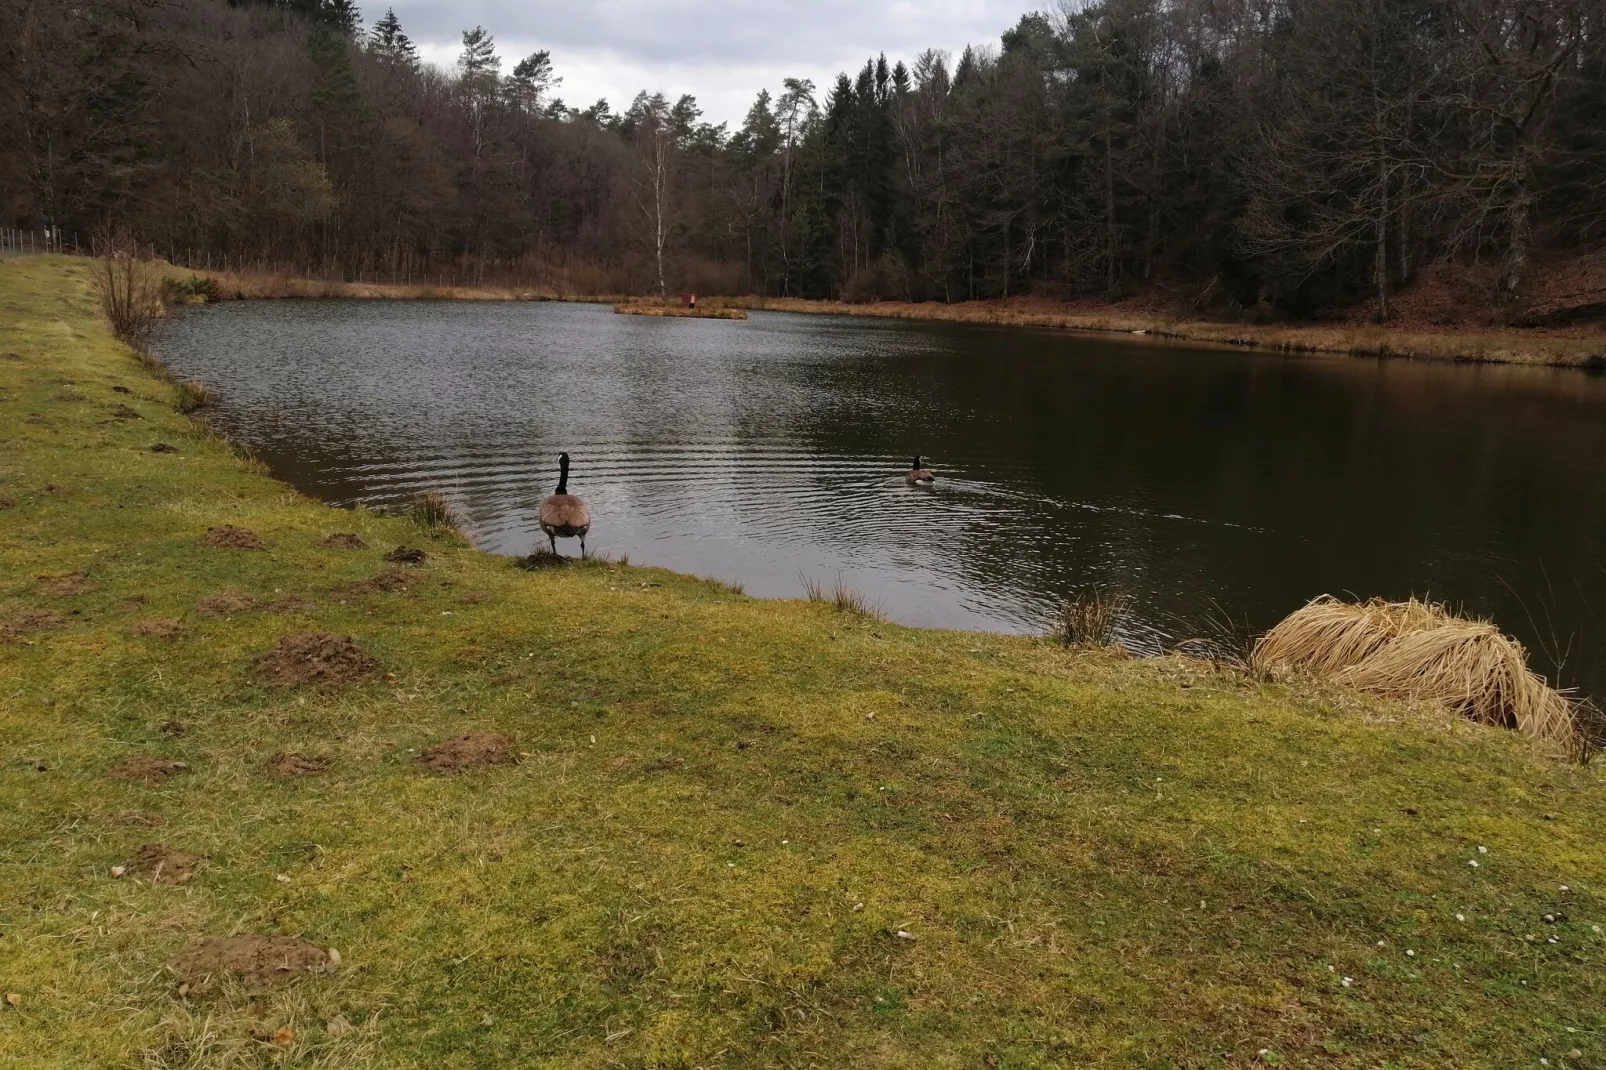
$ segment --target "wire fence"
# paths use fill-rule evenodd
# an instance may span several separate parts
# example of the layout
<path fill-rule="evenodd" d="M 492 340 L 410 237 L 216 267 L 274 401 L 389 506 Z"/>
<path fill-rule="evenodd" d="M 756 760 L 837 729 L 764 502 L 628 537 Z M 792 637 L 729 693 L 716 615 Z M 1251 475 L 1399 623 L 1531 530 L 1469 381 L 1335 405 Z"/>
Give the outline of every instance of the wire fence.
<path fill-rule="evenodd" d="M 81 252 L 77 235 L 60 227 L 48 227 L 41 229 L 30 230 L 8 227 L 0 227 L 0 255 L 64 254 Z"/>

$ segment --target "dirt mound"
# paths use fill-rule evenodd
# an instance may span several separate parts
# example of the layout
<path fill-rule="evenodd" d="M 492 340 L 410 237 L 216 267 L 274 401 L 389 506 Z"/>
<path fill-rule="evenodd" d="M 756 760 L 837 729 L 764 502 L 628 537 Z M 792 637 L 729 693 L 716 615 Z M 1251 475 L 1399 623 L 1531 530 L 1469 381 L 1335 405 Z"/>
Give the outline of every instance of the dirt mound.
<path fill-rule="evenodd" d="M 161 454 L 175 454 L 179 452 L 178 447 L 165 442 L 157 442 L 150 447 L 151 452 Z"/>
<path fill-rule="evenodd" d="M 325 757 L 303 755 L 296 752 L 278 752 L 269 761 L 269 768 L 273 778 L 284 780 L 304 776 L 321 774 L 327 771 L 333 763 Z"/>
<path fill-rule="evenodd" d="M 121 600 L 116 607 L 120 612 L 134 612 L 146 606 L 148 601 L 147 597 L 142 594 L 137 594 Z"/>
<path fill-rule="evenodd" d="M 385 560 L 392 563 L 414 565 L 422 565 L 428 558 L 426 552 L 420 549 L 403 546 L 398 546 L 383 556 Z"/>
<path fill-rule="evenodd" d="M 168 885 L 179 885 L 189 881 L 202 861 L 201 856 L 173 848 L 163 844 L 146 844 L 140 848 L 134 859 L 127 865 L 126 870 L 129 874 L 149 879 L 156 883 Z"/>
<path fill-rule="evenodd" d="M 124 385 L 118 384 L 111 388 L 113 392 L 125 395 L 132 395 L 132 390 Z"/>
<path fill-rule="evenodd" d="M 247 594 L 236 592 L 221 592 L 201 598 L 195 606 L 197 612 L 207 617 L 226 617 L 258 609 L 258 603 L 255 598 Z"/>
<path fill-rule="evenodd" d="M 447 774 L 484 766 L 507 764 L 515 760 L 514 741 L 510 736 L 496 732 L 481 731 L 469 733 L 443 741 L 427 749 L 417 759 L 433 772 Z"/>
<path fill-rule="evenodd" d="M 182 621 L 177 618 L 147 618 L 137 622 L 132 629 L 135 636 L 146 637 L 169 638 L 179 635 L 185 630 Z"/>
<path fill-rule="evenodd" d="M 267 545 L 262 536 L 248 529 L 228 524 L 210 528 L 202 539 L 203 545 L 220 548 L 234 548 L 250 550 L 267 550 Z"/>
<path fill-rule="evenodd" d="M 113 411 L 112 415 L 118 419 L 142 419 L 141 414 L 125 403 L 117 406 Z"/>
<path fill-rule="evenodd" d="M 149 756 L 143 756 L 128 759 L 112 767 L 106 774 L 108 779 L 129 781 L 157 787 L 171 777 L 187 772 L 189 768 L 186 762 Z"/>
<path fill-rule="evenodd" d="M 93 591 L 97 586 L 83 570 L 68 574 L 56 575 L 42 575 L 37 578 L 35 588 L 38 593 L 47 597 L 60 598 L 75 596 Z"/>
<path fill-rule="evenodd" d="M 367 548 L 367 543 L 358 535 L 354 533 L 334 533 L 321 540 L 319 545 L 325 548 L 345 550 L 361 550 Z"/>
<path fill-rule="evenodd" d="M 305 684 L 340 685 L 363 682 L 378 674 L 379 662 L 359 646 L 350 636 L 327 633 L 299 632 L 282 638 L 275 649 L 258 657 L 254 663 L 257 675 L 270 685 L 286 687 Z"/>
<path fill-rule="evenodd" d="M 5 496 L 0 496 L 0 510 L 13 508 L 16 504 L 16 500 L 13 498 Z"/>
<path fill-rule="evenodd" d="M 540 550 L 525 557 L 515 559 L 516 566 L 524 570 L 533 571 L 548 568 L 568 566 L 569 562 L 567 558 L 553 553 L 549 550 Z"/>
<path fill-rule="evenodd" d="M 68 618 L 52 611 L 41 609 L 29 609 L 16 612 L 0 619 L 0 642 L 13 640 L 30 631 L 65 627 L 69 622 Z"/>
<path fill-rule="evenodd" d="M 262 987 L 281 983 L 303 974 L 328 972 L 337 961 L 328 951 L 298 937 L 284 936 L 270 937 L 248 934 L 228 937 L 200 937 L 171 963 L 171 968 L 187 986 L 199 988 L 221 977 L 233 977 L 252 987 Z"/>
<path fill-rule="evenodd" d="M 187 734 L 188 728 L 182 721 L 170 720 L 161 725 L 159 730 L 165 735 L 175 738 L 180 737 Z"/>
<path fill-rule="evenodd" d="M 405 591 L 418 581 L 416 577 L 401 569 L 389 568 L 366 580 L 350 581 L 335 586 L 332 590 L 337 594 L 352 596 L 362 596 L 386 592 L 395 593 Z"/>

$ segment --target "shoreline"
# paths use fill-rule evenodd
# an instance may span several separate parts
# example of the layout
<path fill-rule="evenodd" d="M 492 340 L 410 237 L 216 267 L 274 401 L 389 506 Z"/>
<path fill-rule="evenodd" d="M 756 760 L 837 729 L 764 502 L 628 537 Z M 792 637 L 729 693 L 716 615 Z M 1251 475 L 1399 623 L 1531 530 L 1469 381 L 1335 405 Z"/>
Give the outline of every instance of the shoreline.
<path fill-rule="evenodd" d="M 178 390 L 107 334 L 82 270 L 63 261 L 0 266 L 0 416 L 14 432 L 0 467 L 1 740 L 9 757 L 0 788 L 13 863 L 0 868 L 8 972 L 0 1057 L 49 1065 L 154 1064 L 171 1055 L 284 1049 L 338 1066 L 752 1064 L 1126 1066 L 1223 1052 L 1230 1061 L 1322 1065 L 1340 1042 L 1355 1066 L 1421 1058 L 1452 1065 L 1527 1065 L 1579 1045 L 1599 1056 L 1606 978 L 1598 966 L 1606 858 L 1601 770 L 1560 764 L 1514 733 L 1423 710 L 1248 678 L 1184 658 L 1132 659 L 1015 636 L 908 628 L 828 604 L 747 598 L 713 581 L 599 560 L 531 572 L 412 520 L 326 506 L 278 481 L 177 410 Z M 247 943 L 290 974 L 263 984 L 217 952 Z"/>
<path fill-rule="evenodd" d="M 739 296 L 706 298 L 710 304 L 729 309 L 1025 327 L 1087 332 L 1141 343 L 1145 338 L 1297 354 L 1314 353 L 1466 363 L 1499 363 L 1606 371 L 1606 327 L 1446 329 L 1343 323 L 1290 323 L 1252 324 L 1181 318 L 1149 309 L 1092 301 L 1068 302 L 1029 297 L 952 303 L 887 301 L 859 304 L 811 299 Z M 175 271 L 216 280 L 223 300 L 300 299 L 520 301 L 626 305 L 655 299 L 615 294 L 584 295 L 537 289 L 339 282 L 285 276 L 229 273 L 174 267 Z"/>

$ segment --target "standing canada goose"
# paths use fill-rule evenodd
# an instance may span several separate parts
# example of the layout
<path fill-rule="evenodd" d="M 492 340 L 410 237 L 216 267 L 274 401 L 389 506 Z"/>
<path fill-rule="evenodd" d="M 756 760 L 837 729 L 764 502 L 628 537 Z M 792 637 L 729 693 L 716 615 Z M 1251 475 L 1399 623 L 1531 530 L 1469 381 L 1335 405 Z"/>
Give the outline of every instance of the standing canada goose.
<path fill-rule="evenodd" d="M 556 555 L 556 537 L 579 537 L 583 559 L 586 555 L 585 538 L 590 526 L 589 512 L 584 501 L 578 496 L 567 493 L 567 485 L 570 462 L 569 455 L 565 452 L 559 456 L 560 478 L 555 492 L 541 503 L 538 516 L 541 529 L 549 536 L 552 553 Z"/>
<path fill-rule="evenodd" d="M 910 471 L 906 473 L 905 480 L 910 485 L 923 485 L 928 486 L 933 484 L 935 477 L 933 472 L 922 467 L 921 463 L 922 459 L 921 455 L 915 455 L 912 464 Z"/>

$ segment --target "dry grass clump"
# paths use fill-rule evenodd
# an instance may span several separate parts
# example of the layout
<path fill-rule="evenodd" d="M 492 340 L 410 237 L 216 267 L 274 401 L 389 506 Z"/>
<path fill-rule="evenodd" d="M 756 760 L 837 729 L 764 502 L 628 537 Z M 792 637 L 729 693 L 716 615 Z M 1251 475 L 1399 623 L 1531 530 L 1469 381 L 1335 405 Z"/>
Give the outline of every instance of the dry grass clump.
<path fill-rule="evenodd" d="M 1261 670 L 1301 669 L 1339 686 L 1390 699 L 1434 702 L 1480 723 L 1498 725 L 1575 750 L 1579 744 L 1579 729 L 1573 703 L 1527 667 L 1526 649 L 1489 622 L 1459 618 L 1442 605 L 1420 601 L 1388 602 L 1377 598 L 1355 605 L 1324 595 L 1291 614 L 1256 643 L 1251 663 Z"/>
<path fill-rule="evenodd" d="M 200 381 L 190 380 L 178 384 L 176 388 L 176 406 L 179 411 L 187 414 L 213 407 L 217 404 L 217 394 L 209 387 Z"/>
<path fill-rule="evenodd" d="M 1113 645 L 1116 628 L 1130 606 L 1130 597 L 1125 591 L 1093 590 L 1078 594 L 1065 603 L 1055 621 L 1052 637 L 1065 647 L 1099 647 Z"/>
<path fill-rule="evenodd" d="M 808 601 L 829 604 L 838 612 L 850 613 L 875 619 L 882 619 L 880 607 L 866 596 L 846 585 L 839 573 L 830 589 L 810 577 L 800 574 L 800 581 Z"/>

